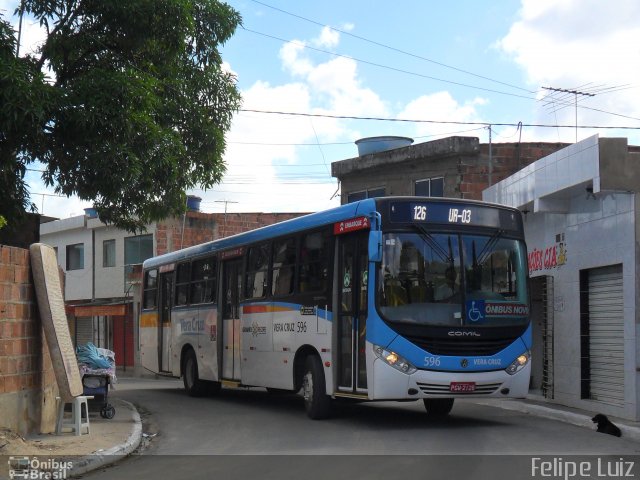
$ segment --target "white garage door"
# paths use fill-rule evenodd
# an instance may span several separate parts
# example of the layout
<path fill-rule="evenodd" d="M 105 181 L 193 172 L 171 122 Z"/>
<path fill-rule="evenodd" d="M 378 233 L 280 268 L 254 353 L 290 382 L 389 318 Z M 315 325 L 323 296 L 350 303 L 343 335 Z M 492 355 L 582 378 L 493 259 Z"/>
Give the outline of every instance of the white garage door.
<path fill-rule="evenodd" d="M 590 395 L 591 399 L 611 404 L 624 405 L 624 314 L 622 265 L 607 267 L 590 270 L 588 280 L 589 335 Z"/>

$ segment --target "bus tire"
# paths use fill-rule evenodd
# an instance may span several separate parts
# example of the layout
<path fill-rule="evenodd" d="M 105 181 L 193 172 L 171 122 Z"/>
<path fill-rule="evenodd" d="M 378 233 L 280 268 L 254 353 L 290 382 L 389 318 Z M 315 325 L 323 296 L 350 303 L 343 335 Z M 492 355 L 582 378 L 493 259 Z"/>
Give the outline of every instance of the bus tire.
<path fill-rule="evenodd" d="M 305 369 L 302 384 L 302 391 L 305 404 L 305 409 L 308 417 L 315 420 L 327 418 L 330 414 L 331 398 L 326 393 L 326 386 L 324 373 L 321 361 L 319 357 L 315 355 L 309 355 L 305 361 Z"/>
<path fill-rule="evenodd" d="M 188 395 L 194 397 L 202 396 L 207 393 L 207 384 L 199 379 L 197 360 L 195 352 L 191 349 L 190 349 L 185 352 L 183 375 L 183 381 L 184 387 Z"/>
<path fill-rule="evenodd" d="M 450 412 L 453 406 L 454 402 L 454 398 L 438 398 L 436 399 L 423 399 L 424 404 L 427 414 L 431 418 L 443 418 L 447 416 Z"/>

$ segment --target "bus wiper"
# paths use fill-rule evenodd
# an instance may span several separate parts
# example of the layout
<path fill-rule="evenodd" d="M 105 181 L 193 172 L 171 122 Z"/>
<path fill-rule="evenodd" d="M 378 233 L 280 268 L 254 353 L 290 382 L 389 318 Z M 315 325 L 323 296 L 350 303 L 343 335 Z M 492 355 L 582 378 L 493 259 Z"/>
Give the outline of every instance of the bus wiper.
<path fill-rule="evenodd" d="M 435 252 L 444 262 L 449 263 L 453 263 L 453 257 L 449 254 L 437 243 L 433 237 L 425 228 L 418 224 L 411 224 L 418 232 L 420 236 Z"/>
<path fill-rule="evenodd" d="M 505 231 L 499 228 L 489 239 L 482 250 L 478 256 L 478 262 L 481 266 L 492 252 L 493 252 L 493 248 L 500 238 L 501 238 Z"/>

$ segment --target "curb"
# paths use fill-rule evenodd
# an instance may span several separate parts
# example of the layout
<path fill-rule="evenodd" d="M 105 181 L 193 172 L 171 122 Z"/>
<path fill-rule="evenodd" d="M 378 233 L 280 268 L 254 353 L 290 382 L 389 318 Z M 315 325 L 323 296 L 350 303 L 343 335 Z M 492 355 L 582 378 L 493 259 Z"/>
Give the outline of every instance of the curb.
<path fill-rule="evenodd" d="M 133 421 L 133 426 L 130 434 L 127 440 L 121 444 L 100 452 L 95 452 L 90 455 L 82 457 L 78 460 L 74 462 L 73 467 L 69 473 L 71 477 L 76 477 L 97 469 L 103 467 L 110 465 L 130 455 L 140 444 L 142 437 L 142 424 L 140 416 L 134 405 L 120 398 L 119 401 L 125 404 L 130 410 Z"/>
<path fill-rule="evenodd" d="M 510 401 L 491 402 L 474 399 L 473 403 L 505 409 L 560 421 L 595 431 L 594 425 L 589 415 L 566 411 L 540 405 L 536 405 L 524 402 Z M 627 425 L 617 420 L 614 422 L 620 429 L 622 434 L 621 438 L 633 441 L 640 442 L 640 427 Z"/>

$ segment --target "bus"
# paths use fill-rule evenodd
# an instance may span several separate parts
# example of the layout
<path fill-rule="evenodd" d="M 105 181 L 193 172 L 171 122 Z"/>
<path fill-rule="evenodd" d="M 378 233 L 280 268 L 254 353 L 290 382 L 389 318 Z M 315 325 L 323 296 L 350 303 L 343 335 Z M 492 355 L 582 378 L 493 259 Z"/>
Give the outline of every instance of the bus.
<path fill-rule="evenodd" d="M 424 197 L 383 197 L 364 200 L 148 259 L 144 262 L 139 336 L 142 366 L 154 373 L 182 378 L 186 392 L 193 396 L 216 392 L 224 387 L 265 387 L 269 392 L 301 392 L 308 417 L 315 419 L 328 417 L 334 399 L 345 398 L 359 401 L 422 400 L 428 416 L 447 416 L 456 398 L 522 398 L 529 392 L 531 336 L 527 256 L 521 213 L 517 209 L 475 201 Z"/>

